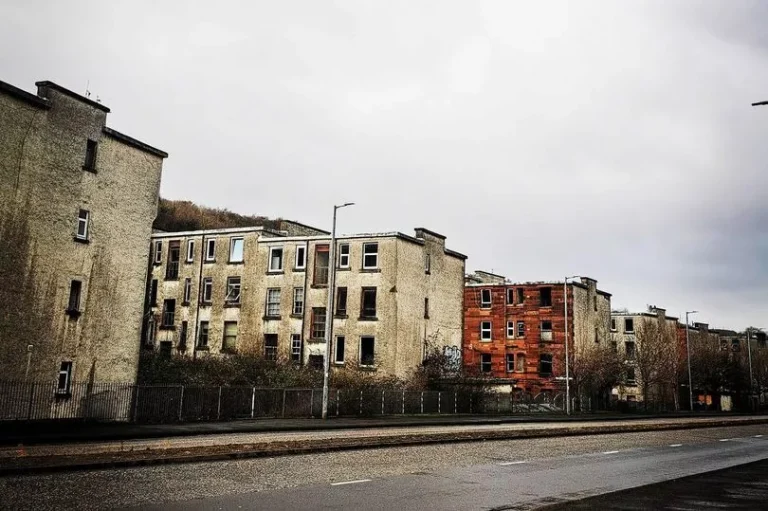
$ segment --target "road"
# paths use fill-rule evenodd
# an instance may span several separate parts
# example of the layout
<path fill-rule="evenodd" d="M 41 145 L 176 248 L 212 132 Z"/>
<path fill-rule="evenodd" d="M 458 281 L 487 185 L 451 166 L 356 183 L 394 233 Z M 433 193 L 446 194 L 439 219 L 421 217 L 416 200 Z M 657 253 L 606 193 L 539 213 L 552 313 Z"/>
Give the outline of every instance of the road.
<path fill-rule="evenodd" d="M 375 509 L 525 509 L 635 487 L 768 458 L 768 425 L 687 430 L 414 446 L 256 459 L 0 478 L 0 507 L 18 509 L 106 509 L 123 508 L 146 509 Z"/>

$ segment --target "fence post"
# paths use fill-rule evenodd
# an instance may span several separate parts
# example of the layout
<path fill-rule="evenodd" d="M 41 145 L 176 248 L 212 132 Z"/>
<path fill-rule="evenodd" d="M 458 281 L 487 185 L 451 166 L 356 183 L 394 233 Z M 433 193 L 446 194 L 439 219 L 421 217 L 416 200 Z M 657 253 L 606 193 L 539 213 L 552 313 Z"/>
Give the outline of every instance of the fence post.
<path fill-rule="evenodd" d="M 362 415 L 363 413 L 363 391 L 361 388 L 360 392 L 359 405 L 359 415 Z"/>
<path fill-rule="evenodd" d="M 139 393 L 140 387 L 139 385 L 135 385 L 134 401 L 133 412 L 132 417 L 133 415 L 133 422 L 138 422 L 138 413 Z"/>
<path fill-rule="evenodd" d="M 32 414 L 34 397 L 35 389 L 35 382 L 31 383 L 30 393 L 30 397 L 27 415 L 27 420 L 32 420 Z"/>
<path fill-rule="evenodd" d="M 457 391 L 455 391 L 454 394 L 454 414 L 458 414 L 457 401 Z"/>
<path fill-rule="evenodd" d="M 255 395 L 256 389 L 255 385 L 252 389 L 251 411 L 251 418 L 254 418 L 255 412 Z"/>
<path fill-rule="evenodd" d="M 441 414 L 441 391 L 438 391 L 438 414 Z"/>
<path fill-rule="evenodd" d="M 403 390 L 402 393 L 402 413 L 404 416 L 405 412 L 405 390 Z"/>
<path fill-rule="evenodd" d="M 420 400 L 420 414 L 423 414 L 424 412 L 424 391 L 421 391 Z"/>
<path fill-rule="evenodd" d="M 221 412 L 221 402 L 222 388 L 223 387 L 219 386 L 218 396 L 217 415 L 217 420 L 221 419 L 220 418 Z"/>
<path fill-rule="evenodd" d="M 381 401 L 381 414 L 384 415 L 385 411 L 385 392 L 382 388 Z"/>
<path fill-rule="evenodd" d="M 184 390 L 185 388 L 183 384 L 180 388 L 180 397 L 178 411 L 178 418 L 179 422 L 183 422 L 183 408 Z"/>
<path fill-rule="evenodd" d="M 314 416 L 314 388 L 311 389 L 310 409 L 310 418 L 313 418 Z"/>
<path fill-rule="evenodd" d="M 284 419 L 285 415 L 286 395 L 287 389 L 284 388 L 282 394 L 282 411 L 281 415 Z"/>

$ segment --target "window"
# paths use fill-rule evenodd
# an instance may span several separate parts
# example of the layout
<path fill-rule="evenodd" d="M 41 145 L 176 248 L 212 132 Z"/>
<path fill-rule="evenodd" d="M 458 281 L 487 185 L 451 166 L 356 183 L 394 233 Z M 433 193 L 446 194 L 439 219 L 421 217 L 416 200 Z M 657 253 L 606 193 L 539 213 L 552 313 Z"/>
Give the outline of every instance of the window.
<path fill-rule="evenodd" d="M 162 241 L 156 241 L 154 247 L 154 263 L 157 264 L 161 264 L 162 262 Z"/>
<path fill-rule="evenodd" d="M 611 341 L 611 348 L 616 354 L 618 351 L 618 345 L 617 341 Z"/>
<path fill-rule="evenodd" d="M 292 334 L 291 339 L 291 359 L 293 363 L 297 364 L 301 364 L 302 360 L 302 343 L 301 334 Z"/>
<path fill-rule="evenodd" d="M 625 318 L 624 323 L 624 329 L 625 333 L 633 333 L 634 331 L 634 327 L 633 318 Z"/>
<path fill-rule="evenodd" d="M 59 394 L 71 394 L 71 389 L 72 369 L 73 363 L 70 361 L 61 362 L 58 379 L 56 393 Z"/>
<path fill-rule="evenodd" d="M 150 298 L 150 306 L 155 307 L 157 306 L 158 284 L 158 280 L 157 279 L 153 279 L 151 283 Z"/>
<path fill-rule="evenodd" d="M 225 301 L 226 305 L 237 305 L 241 303 L 241 277 L 237 276 L 231 276 L 227 278 Z"/>
<path fill-rule="evenodd" d="M 740 351 L 740 340 L 735 338 L 733 339 L 731 339 L 731 345 L 732 351 Z"/>
<path fill-rule="evenodd" d="M 206 245 L 205 262 L 211 262 L 215 260 L 216 239 L 207 239 L 206 241 Z"/>
<path fill-rule="evenodd" d="M 430 298 L 426 297 L 424 299 L 424 317 L 425 319 L 429 319 L 429 299 Z"/>
<path fill-rule="evenodd" d="M 598 309 L 597 300 L 597 296 L 594 296 L 593 299 L 593 305 L 594 311 L 597 311 Z"/>
<path fill-rule="evenodd" d="M 299 287 L 294 288 L 293 297 L 293 302 L 292 315 L 302 315 L 304 311 L 304 289 Z"/>
<path fill-rule="evenodd" d="M 525 323 L 522 321 L 518 321 L 517 324 L 517 338 L 521 338 L 525 337 Z"/>
<path fill-rule="evenodd" d="M 202 302 L 205 304 L 209 304 L 212 302 L 213 284 L 212 278 L 208 277 L 203 279 L 202 294 Z"/>
<path fill-rule="evenodd" d="M 636 379 L 635 370 L 634 366 L 626 369 L 626 381 L 628 385 L 632 385 L 636 384 Z"/>
<path fill-rule="evenodd" d="M 345 360 L 345 336 L 336 336 L 336 343 L 334 353 L 334 364 L 344 364 Z"/>
<path fill-rule="evenodd" d="M 544 287 L 540 289 L 540 306 L 545 307 L 552 306 L 552 288 L 548 287 Z"/>
<path fill-rule="evenodd" d="M 363 243 L 363 269 L 374 269 L 378 268 L 378 243 Z"/>
<path fill-rule="evenodd" d="M 360 318 L 376 319 L 376 298 L 377 288 L 373 287 L 362 287 L 361 312 Z"/>
<path fill-rule="evenodd" d="M 277 360 L 278 338 L 278 334 L 264 334 L 264 356 L 266 360 L 275 361 Z"/>
<path fill-rule="evenodd" d="M 176 299 L 164 299 L 161 328 L 173 328 L 175 320 L 175 311 Z"/>
<path fill-rule="evenodd" d="M 229 263 L 238 263 L 243 262 L 244 258 L 244 238 L 232 238 L 230 241 L 230 254 Z"/>
<path fill-rule="evenodd" d="M 186 321 L 182 321 L 181 326 L 179 338 L 179 347 L 181 348 L 186 346 L 187 339 L 188 335 L 188 322 Z"/>
<path fill-rule="evenodd" d="M 278 272 L 283 271 L 283 247 L 271 247 L 269 253 L 269 272 Z"/>
<path fill-rule="evenodd" d="M 526 362 L 526 358 L 525 354 L 517 354 L 516 361 L 516 372 L 519 372 L 524 373 L 525 371 Z"/>
<path fill-rule="evenodd" d="M 429 254 L 425 254 L 425 273 L 430 275 L 431 271 L 431 255 Z"/>
<path fill-rule="evenodd" d="M 166 268 L 166 280 L 178 280 L 179 272 L 180 250 L 180 241 L 173 241 L 169 243 L 168 260 Z"/>
<path fill-rule="evenodd" d="M 89 211 L 80 209 L 78 214 L 77 227 L 76 238 L 79 240 L 88 240 L 89 222 Z"/>
<path fill-rule="evenodd" d="M 492 369 L 492 361 L 491 354 L 480 354 L 480 371 L 484 373 L 490 373 Z"/>
<path fill-rule="evenodd" d="M 187 245 L 186 262 L 190 263 L 194 261 L 195 240 L 188 240 Z"/>
<path fill-rule="evenodd" d="M 86 153 L 83 168 L 89 171 L 96 171 L 97 141 L 92 140 L 87 140 Z"/>
<path fill-rule="evenodd" d="M 363 366 L 373 366 L 375 362 L 375 338 L 372 336 L 362 336 L 360 343 L 360 364 Z"/>
<path fill-rule="evenodd" d="M 225 321 L 224 324 L 224 333 L 222 347 L 222 352 L 235 352 L 237 348 L 238 323 L 234 321 Z"/>
<path fill-rule="evenodd" d="M 295 256 L 295 262 L 294 269 L 306 269 L 306 246 L 301 245 L 296 247 Z"/>
<path fill-rule="evenodd" d="M 328 265 L 329 261 L 329 245 L 317 245 L 315 248 L 315 264 L 313 280 L 313 285 L 327 285 L 329 277 L 329 269 Z"/>
<path fill-rule="evenodd" d="M 482 321 L 480 325 L 480 341 L 490 341 L 492 338 L 492 321 Z"/>
<path fill-rule="evenodd" d="M 636 350 L 635 343 L 633 342 L 625 342 L 625 352 L 627 360 L 635 360 L 636 356 Z"/>
<path fill-rule="evenodd" d="M 509 372 L 514 372 L 515 367 L 514 362 L 514 354 L 506 354 L 506 371 Z"/>
<path fill-rule="evenodd" d="M 514 289 L 509 287 L 506 291 L 506 304 L 509 305 L 513 305 L 514 301 Z"/>
<path fill-rule="evenodd" d="M 616 320 L 617 319 L 613 318 L 611 320 L 611 328 L 610 326 L 611 331 L 616 331 Z"/>
<path fill-rule="evenodd" d="M 517 305 L 523 305 L 525 300 L 524 292 L 524 288 L 518 288 L 517 291 Z"/>
<path fill-rule="evenodd" d="M 507 338 L 514 338 L 515 332 L 515 322 L 513 321 L 507 321 L 507 323 L 506 334 Z"/>
<path fill-rule="evenodd" d="M 599 343 L 600 341 L 599 333 L 599 329 L 596 327 L 595 326 L 594 333 L 594 341 L 595 343 Z"/>
<path fill-rule="evenodd" d="M 191 297 L 191 291 L 192 283 L 191 278 L 186 278 L 184 284 L 183 295 L 183 299 L 182 303 L 185 304 L 189 304 Z"/>
<path fill-rule="evenodd" d="M 312 309 L 311 336 L 314 339 L 324 339 L 325 334 L 326 314 L 326 309 L 317 307 Z"/>
<path fill-rule="evenodd" d="M 72 280 L 70 283 L 70 289 L 68 303 L 67 308 L 67 312 L 71 314 L 78 314 L 80 311 L 80 307 L 82 286 L 82 282 L 78 280 Z"/>
<path fill-rule="evenodd" d="M 542 341 L 552 341 L 552 321 L 542 321 L 540 328 L 540 337 Z"/>
<path fill-rule="evenodd" d="M 267 290 L 266 315 L 268 317 L 280 317 L 280 310 L 281 288 L 271 288 Z"/>
<path fill-rule="evenodd" d="M 204 348 L 208 346 L 209 336 L 209 321 L 201 321 L 199 326 L 198 343 L 198 347 L 202 347 Z"/>
<path fill-rule="evenodd" d="M 350 268 L 350 245 L 346 243 L 339 245 L 339 268 Z"/>
<path fill-rule="evenodd" d="M 481 292 L 481 302 L 480 304 L 481 308 L 490 308 L 492 303 L 491 293 L 491 289 L 482 289 Z"/>
<path fill-rule="evenodd" d="M 541 354 L 539 362 L 539 372 L 540 376 L 552 376 L 552 370 L 553 362 L 552 364 L 553 356 L 550 354 Z"/>
<path fill-rule="evenodd" d="M 347 287 L 338 287 L 336 297 L 336 310 L 335 314 L 338 316 L 347 316 Z"/>

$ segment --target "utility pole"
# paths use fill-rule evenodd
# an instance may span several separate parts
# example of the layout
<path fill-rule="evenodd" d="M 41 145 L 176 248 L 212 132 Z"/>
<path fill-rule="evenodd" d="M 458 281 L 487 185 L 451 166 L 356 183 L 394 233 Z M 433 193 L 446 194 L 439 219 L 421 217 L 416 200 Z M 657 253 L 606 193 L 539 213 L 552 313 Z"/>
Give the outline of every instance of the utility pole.
<path fill-rule="evenodd" d="M 333 306 L 335 286 L 336 268 L 336 257 L 335 253 L 336 239 L 336 224 L 337 210 L 355 204 L 350 202 L 340 205 L 334 205 L 331 239 L 329 250 L 329 261 L 328 292 L 326 313 L 324 370 L 322 404 L 322 419 L 327 419 L 328 404 L 329 398 L 329 379 L 330 365 L 331 347 L 333 327 Z"/>
<path fill-rule="evenodd" d="M 687 355 L 688 375 L 689 397 L 689 401 L 690 411 L 693 412 L 693 393 L 692 382 L 691 361 L 690 354 L 689 331 L 689 314 L 695 314 L 699 311 L 688 311 L 685 313 L 686 321 L 686 349 Z"/>

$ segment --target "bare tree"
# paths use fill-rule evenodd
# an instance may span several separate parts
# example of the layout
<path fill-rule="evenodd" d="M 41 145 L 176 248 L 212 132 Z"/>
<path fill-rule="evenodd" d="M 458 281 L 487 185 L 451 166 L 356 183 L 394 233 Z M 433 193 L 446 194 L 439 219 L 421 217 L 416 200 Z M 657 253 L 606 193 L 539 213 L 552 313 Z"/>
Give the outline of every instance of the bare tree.
<path fill-rule="evenodd" d="M 648 403 L 651 396 L 652 390 L 656 400 L 662 399 L 676 387 L 679 362 L 679 353 L 675 326 L 667 322 L 662 316 L 655 318 L 644 317 L 636 329 L 635 335 L 636 341 L 636 366 L 639 374 L 638 383 L 640 387 L 644 403 Z"/>

